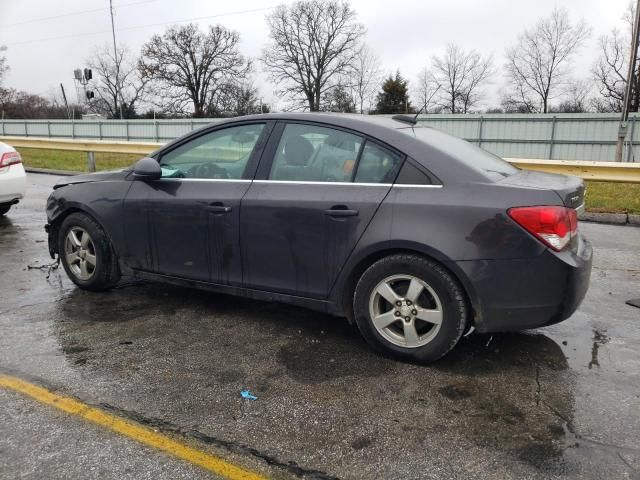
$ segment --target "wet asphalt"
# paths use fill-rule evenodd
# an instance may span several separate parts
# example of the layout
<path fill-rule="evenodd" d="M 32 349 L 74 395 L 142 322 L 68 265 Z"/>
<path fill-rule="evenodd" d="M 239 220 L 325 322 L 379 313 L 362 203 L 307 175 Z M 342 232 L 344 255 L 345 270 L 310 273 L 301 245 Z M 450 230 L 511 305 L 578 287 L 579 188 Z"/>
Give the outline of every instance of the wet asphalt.
<path fill-rule="evenodd" d="M 77 289 L 61 271 L 27 268 L 50 263 L 46 245 L 44 203 L 56 176 L 30 174 L 27 198 L 0 221 L 0 370 L 139 422 L 199 448 L 277 478 L 384 478 L 395 479 L 466 478 L 640 478 L 640 309 L 624 304 L 627 299 L 640 297 L 640 228 L 586 224 L 580 226 L 594 244 L 595 258 L 590 290 L 581 308 L 568 320 L 552 327 L 516 334 L 470 335 L 444 360 L 433 366 L 418 366 L 382 358 L 371 352 L 355 330 L 345 320 L 292 307 L 155 284 L 127 281 L 109 293 L 91 293 Z M 0 478 L 211 478 L 204 471 L 9 391 L 0 390 Z M 241 399 L 240 391 L 247 388 L 259 398 L 255 401 Z"/>

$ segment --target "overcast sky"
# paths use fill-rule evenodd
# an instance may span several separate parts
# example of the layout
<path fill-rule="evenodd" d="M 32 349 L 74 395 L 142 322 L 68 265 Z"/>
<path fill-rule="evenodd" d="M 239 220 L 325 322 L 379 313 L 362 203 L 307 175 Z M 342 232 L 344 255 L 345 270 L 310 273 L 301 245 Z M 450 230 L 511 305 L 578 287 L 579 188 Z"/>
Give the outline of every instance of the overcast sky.
<path fill-rule="evenodd" d="M 597 39 L 615 26 L 623 28 L 621 17 L 630 0 L 445 0 L 407 0 L 399 1 L 353 0 L 351 4 L 357 13 L 358 19 L 367 29 L 367 42 L 380 58 L 385 71 L 391 72 L 398 68 L 409 80 L 413 80 L 421 68 L 428 64 L 432 55 L 440 53 L 448 42 L 454 42 L 465 48 L 474 48 L 484 53 L 493 53 L 496 65 L 501 70 L 506 46 L 513 43 L 520 31 L 551 11 L 555 6 L 567 8 L 573 20 L 583 18 L 593 27 L 593 34 L 575 62 L 575 76 L 587 77 L 597 54 Z M 111 27 L 107 0 L 0 0 L 0 46 L 7 45 L 6 55 L 11 69 L 5 82 L 7 86 L 47 96 L 59 91 L 60 81 L 73 93 L 72 70 L 82 66 L 95 48 L 111 41 Z M 162 32 L 170 24 L 192 19 L 203 26 L 219 23 L 240 33 L 242 52 L 256 58 L 269 38 L 264 16 L 276 5 L 289 2 L 250 0 L 236 0 L 232 2 L 197 0 L 114 0 L 117 41 L 136 51 L 153 34 Z M 267 102 L 278 103 L 272 87 L 258 70 L 254 76 L 256 84 Z M 495 83 L 487 88 L 488 98 L 484 105 L 499 104 L 499 93 L 502 80 L 497 76 Z"/>

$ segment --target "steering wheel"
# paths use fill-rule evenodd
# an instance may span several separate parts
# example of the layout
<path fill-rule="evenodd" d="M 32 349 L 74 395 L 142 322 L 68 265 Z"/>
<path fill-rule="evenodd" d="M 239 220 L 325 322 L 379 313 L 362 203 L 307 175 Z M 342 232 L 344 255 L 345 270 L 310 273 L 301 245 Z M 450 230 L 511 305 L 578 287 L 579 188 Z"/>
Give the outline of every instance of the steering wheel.
<path fill-rule="evenodd" d="M 187 177 L 194 178 L 225 179 L 229 178 L 227 171 L 223 168 L 215 164 L 211 163 L 207 163 L 193 166 L 187 170 Z"/>

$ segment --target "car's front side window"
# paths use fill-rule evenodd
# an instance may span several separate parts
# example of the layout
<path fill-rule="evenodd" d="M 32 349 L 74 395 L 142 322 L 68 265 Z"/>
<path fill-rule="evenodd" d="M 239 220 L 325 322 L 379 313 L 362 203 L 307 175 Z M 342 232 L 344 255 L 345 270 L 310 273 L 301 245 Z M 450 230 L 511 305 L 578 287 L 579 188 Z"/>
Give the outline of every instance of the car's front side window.
<path fill-rule="evenodd" d="M 359 136 L 335 129 L 305 124 L 287 124 L 283 132 L 274 157 L 269 179 L 283 181 L 343 182 L 350 182 L 363 139 Z"/>
<path fill-rule="evenodd" d="M 242 179 L 247 163 L 264 128 L 264 124 L 250 124 L 221 129 L 198 137 L 172 150 L 161 157 L 160 162 L 163 178 L 231 179 Z"/>

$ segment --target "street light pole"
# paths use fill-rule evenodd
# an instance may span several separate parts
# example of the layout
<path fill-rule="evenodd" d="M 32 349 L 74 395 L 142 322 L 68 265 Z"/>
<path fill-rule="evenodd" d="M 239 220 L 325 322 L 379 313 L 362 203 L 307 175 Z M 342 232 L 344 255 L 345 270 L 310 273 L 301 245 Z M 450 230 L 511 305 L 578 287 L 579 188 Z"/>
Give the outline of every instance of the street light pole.
<path fill-rule="evenodd" d="M 109 0 L 109 6 L 111 19 L 112 33 L 114 52 L 114 59 L 116 67 L 115 86 L 115 90 L 116 110 L 119 106 L 120 115 L 120 119 L 123 119 L 123 115 L 122 104 L 119 98 L 119 68 L 120 64 L 118 58 L 117 46 L 116 41 L 114 19 L 114 14 L 113 9 L 112 0 Z"/>
<path fill-rule="evenodd" d="M 621 162 L 625 137 L 627 132 L 627 123 L 631 102 L 631 98 L 632 94 L 638 95 L 640 92 L 634 92 L 633 86 L 633 82 L 635 74 L 637 54 L 638 50 L 638 36 L 640 25 L 640 0 L 636 1 L 634 20 L 632 32 L 632 37 L 631 50 L 627 75 L 626 84 L 621 118 L 616 149 L 616 162 Z"/>

